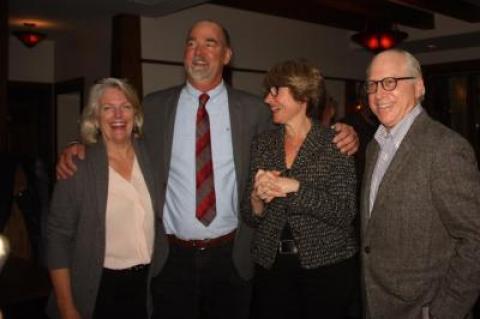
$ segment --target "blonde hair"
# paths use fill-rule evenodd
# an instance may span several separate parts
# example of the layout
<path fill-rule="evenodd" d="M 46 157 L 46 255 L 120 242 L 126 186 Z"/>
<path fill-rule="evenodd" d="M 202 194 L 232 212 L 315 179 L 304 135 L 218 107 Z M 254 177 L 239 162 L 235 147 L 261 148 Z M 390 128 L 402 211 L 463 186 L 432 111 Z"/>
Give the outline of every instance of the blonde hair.
<path fill-rule="evenodd" d="M 135 137 L 142 137 L 143 128 L 143 111 L 139 99 L 135 90 L 126 80 L 115 78 L 105 78 L 96 82 L 90 89 L 88 103 L 84 109 L 82 115 L 82 120 L 80 126 L 81 139 L 84 144 L 92 144 L 98 142 L 98 136 L 100 135 L 98 119 L 101 106 L 99 102 L 106 90 L 112 88 L 120 90 L 132 106 L 135 113 L 134 118 L 134 125 L 133 132 Z"/>

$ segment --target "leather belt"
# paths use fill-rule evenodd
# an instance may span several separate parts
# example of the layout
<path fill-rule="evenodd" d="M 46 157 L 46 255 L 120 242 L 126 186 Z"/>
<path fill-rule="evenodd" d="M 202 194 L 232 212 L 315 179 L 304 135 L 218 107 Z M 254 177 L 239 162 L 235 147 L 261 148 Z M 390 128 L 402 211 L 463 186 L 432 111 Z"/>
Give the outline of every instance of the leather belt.
<path fill-rule="evenodd" d="M 187 248 L 193 248 L 201 250 L 205 250 L 205 249 L 224 245 L 234 240 L 235 234 L 235 230 L 227 234 L 216 238 L 201 240 L 184 240 L 179 238 L 172 234 L 167 234 L 167 238 L 170 244 L 175 244 Z"/>
<path fill-rule="evenodd" d="M 116 272 L 137 272 L 146 270 L 149 268 L 150 264 L 139 264 L 128 268 L 122 269 L 115 269 L 103 268 L 107 271 Z"/>

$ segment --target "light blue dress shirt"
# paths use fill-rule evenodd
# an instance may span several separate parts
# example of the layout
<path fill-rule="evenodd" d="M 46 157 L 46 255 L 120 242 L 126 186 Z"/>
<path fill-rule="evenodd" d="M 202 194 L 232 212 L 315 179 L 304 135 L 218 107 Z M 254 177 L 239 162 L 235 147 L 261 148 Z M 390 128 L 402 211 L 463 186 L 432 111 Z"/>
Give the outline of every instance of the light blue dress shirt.
<path fill-rule="evenodd" d="M 374 136 L 380 147 L 380 151 L 378 155 L 375 167 L 372 175 L 369 200 L 369 210 L 371 214 L 373 208 L 380 184 L 389 166 L 404 138 L 414 121 L 416 117 L 420 114 L 423 109 L 418 103 L 396 126 L 389 130 L 385 126 L 381 125 L 378 128 Z"/>
<path fill-rule="evenodd" d="M 211 91 L 206 92 L 210 97 L 206 105 L 206 109 L 209 115 L 215 190 L 216 194 L 216 217 L 207 227 L 195 218 L 196 204 L 196 171 L 195 144 L 196 118 L 198 106 L 198 98 L 203 92 L 197 90 L 187 82 L 186 86 L 182 89 L 178 103 L 176 114 L 172 150 L 164 210 L 164 222 L 167 234 L 173 234 L 184 240 L 199 240 L 219 237 L 232 231 L 238 226 L 238 197 L 234 161 L 231 129 L 227 90 L 223 82 Z"/>

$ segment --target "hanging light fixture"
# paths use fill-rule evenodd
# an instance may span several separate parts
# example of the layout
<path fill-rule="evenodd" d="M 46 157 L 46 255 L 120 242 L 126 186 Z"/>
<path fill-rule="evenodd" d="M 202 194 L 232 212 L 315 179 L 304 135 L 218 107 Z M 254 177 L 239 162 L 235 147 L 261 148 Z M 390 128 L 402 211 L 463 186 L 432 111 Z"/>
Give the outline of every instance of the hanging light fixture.
<path fill-rule="evenodd" d="M 32 48 L 33 47 L 46 38 L 46 34 L 34 31 L 33 29 L 36 25 L 33 23 L 24 23 L 24 26 L 29 29 L 25 30 L 13 31 L 12 34 L 18 38 L 24 45 L 30 48 Z"/>
<path fill-rule="evenodd" d="M 351 37 L 352 41 L 353 41 L 365 48 L 375 53 L 392 48 L 396 46 L 408 37 L 408 33 L 398 30 L 396 26 L 389 23 L 377 23 L 373 24 L 368 24 L 366 28 L 362 31 L 352 35 Z"/>

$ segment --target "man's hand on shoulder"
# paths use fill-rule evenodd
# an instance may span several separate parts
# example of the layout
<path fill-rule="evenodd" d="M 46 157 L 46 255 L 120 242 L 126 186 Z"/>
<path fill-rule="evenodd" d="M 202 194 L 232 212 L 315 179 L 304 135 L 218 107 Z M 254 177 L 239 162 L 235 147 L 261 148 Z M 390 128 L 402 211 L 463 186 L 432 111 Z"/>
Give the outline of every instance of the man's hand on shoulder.
<path fill-rule="evenodd" d="M 340 151 L 344 154 L 351 155 L 355 154 L 358 150 L 359 146 L 359 139 L 357 134 L 353 127 L 343 123 L 335 123 L 332 127 L 336 132 L 333 142 Z"/>
<path fill-rule="evenodd" d="M 85 157 L 85 146 L 79 143 L 75 143 L 70 145 L 65 148 L 59 156 L 56 167 L 56 175 L 57 179 L 66 179 L 72 177 L 75 173 L 77 168 L 73 161 L 73 157 L 77 157 L 83 160 Z"/>

